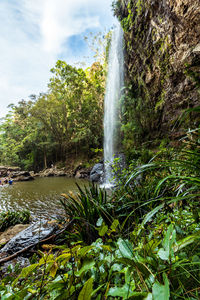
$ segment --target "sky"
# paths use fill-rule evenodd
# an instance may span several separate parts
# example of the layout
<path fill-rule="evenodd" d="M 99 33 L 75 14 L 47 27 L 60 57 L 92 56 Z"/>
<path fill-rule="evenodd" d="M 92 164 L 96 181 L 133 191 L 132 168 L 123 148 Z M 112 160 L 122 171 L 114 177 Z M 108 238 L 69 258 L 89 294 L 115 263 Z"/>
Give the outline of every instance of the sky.
<path fill-rule="evenodd" d="M 65 60 L 68 64 L 73 64 L 85 61 L 87 65 L 91 64 L 93 60 L 91 51 L 83 38 L 91 32 L 95 33 L 108 31 L 115 22 L 111 8 L 112 0 L 0 0 L 0 118 L 5 116 L 8 111 L 7 106 L 11 103 L 15 104 L 22 99 L 27 99 L 29 95 L 34 94 L 38 95 L 41 92 L 46 92 L 48 81 L 51 75 L 50 70 L 55 64 L 58 59 Z"/>

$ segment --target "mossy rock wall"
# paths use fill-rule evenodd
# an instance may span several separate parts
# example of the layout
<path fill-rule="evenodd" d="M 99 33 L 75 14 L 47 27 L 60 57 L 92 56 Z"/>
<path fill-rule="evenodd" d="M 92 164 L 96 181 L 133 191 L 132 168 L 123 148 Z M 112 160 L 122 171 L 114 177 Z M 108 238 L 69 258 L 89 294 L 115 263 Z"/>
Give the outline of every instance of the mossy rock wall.
<path fill-rule="evenodd" d="M 114 3 L 114 11 L 121 23 L 124 30 L 125 42 L 126 79 L 127 89 L 124 107 L 124 129 L 126 143 L 129 143 L 131 139 L 137 142 L 145 141 L 167 135 L 171 139 L 178 139 L 182 131 L 181 126 L 187 128 L 193 123 L 194 127 L 197 122 L 193 119 L 187 119 L 180 127 L 179 117 L 185 109 L 199 105 L 200 69 L 200 4 L 199 0 L 120 0 Z"/>

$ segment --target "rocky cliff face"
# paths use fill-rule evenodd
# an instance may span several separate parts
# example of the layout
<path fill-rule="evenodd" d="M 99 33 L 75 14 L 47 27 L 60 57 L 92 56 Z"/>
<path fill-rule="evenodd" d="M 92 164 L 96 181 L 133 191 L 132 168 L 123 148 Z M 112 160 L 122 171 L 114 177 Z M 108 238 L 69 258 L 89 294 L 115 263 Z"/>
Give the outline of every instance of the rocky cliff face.
<path fill-rule="evenodd" d="M 200 0 L 120 0 L 114 4 L 114 10 L 121 23 L 124 30 L 126 54 L 127 81 L 128 85 L 125 107 L 126 112 L 124 129 L 127 140 L 140 138 L 149 139 L 153 137 L 168 134 L 172 139 L 181 134 L 179 118 L 181 114 L 185 109 L 194 107 L 200 104 L 199 94 L 200 80 Z M 184 123 L 185 128 L 189 128 L 191 120 L 187 119 Z M 129 128 L 134 128 L 132 132 L 127 133 Z M 195 123 L 193 117 L 192 122 Z"/>

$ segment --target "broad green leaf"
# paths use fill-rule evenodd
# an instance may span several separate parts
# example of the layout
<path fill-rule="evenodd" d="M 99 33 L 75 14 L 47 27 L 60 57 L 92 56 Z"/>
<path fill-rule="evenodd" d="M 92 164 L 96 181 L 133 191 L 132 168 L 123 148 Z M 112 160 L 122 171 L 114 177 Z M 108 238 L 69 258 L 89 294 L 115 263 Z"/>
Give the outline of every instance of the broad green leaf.
<path fill-rule="evenodd" d="M 34 264 L 33 264 L 23 269 L 22 270 L 21 275 L 20 273 L 19 278 L 24 277 L 26 277 L 36 269 L 39 265 L 38 263 Z"/>
<path fill-rule="evenodd" d="M 92 246 L 88 246 L 84 247 L 78 250 L 77 253 L 79 255 L 82 257 L 84 257 L 86 253 L 88 253 L 91 249 L 95 248 Z"/>
<path fill-rule="evenodd" d="M 199 262 L 200 264 L 200 257 L 198 255 L 194 255 L 192 258 L 192 262 Z"/>
<path fill-rule="evenodd" d="M 163 241 L 163 246 L 164 248 L 169 250 L 170 246 L 174 243 L 176 235 L 175 233 L 174 226 L 171 224 L 170 224 L 166 234 Z"/>
<path fill-rule="evenodd" d="M 101 248 L 112 253 L 113 251 L 110 245 L 102 245 Z"/>
<path fill-rule="evenodd" d="M 28 288 L 28 292 L 30 292 L 32 294 L 36 294 L 37 292 L 37 290 L 30 288 Z"/>
<path fill-rule="evenodd" d="M 160 250 L 159 248 L 158 255 L 162 260 L 168 260 L 169 258 L 169 251 L 167 251 L 162 248 Z"/>
<path fill-rule="evenodd" d="M 154 251 L 158 246 L 161 242 L 160 240 L 155 240 L 153 239 L 151 240 L 146 244 L 143 246 L 143 249 L 149 253 L 152 254 Z"/>
<path fill-rule="evenodd" d="M 133 248 L 131 243 L 127 240 L 123 240 L 120 238 L 117 243 L 119 248 L 119 250 L 122 256 L 126 258 L 130 258 L 129 259 L 133 258 Z"/>
<path fill-rule="evenodd" d="M 101 284 L 103 285 L 98 286 L 98 288 L 94 290 L 93 290 L 91 295 L 92 297 L 95 296 L 96 293 L 103 287 L 105 287 L 105 284 Z"/>
<path fill-rule="evenodd" d="M 166 234 L 162 243 L 163 244 L 163 248 L 162 248 L 158 251 L 158 255 L 160 258 L 164 260 L 168 260 L 169 258 L 174 256 L 173 247 L 172 247 L 175 241 L 176 236 L 176 232 L 173 225 L 171 223 L 168 229 Z"/>
<path fill-rule="evenodd" d="M 89 258 L 85 259 L 82 266 L 80 270 L 76 272 L 75 273 L 76 276 L 81 276 L 82 273 L 88 271 L 86 270 L 90 270 L 95 264 L 95 261 L 92 259 L 87 259 Z"/>
<path fill-rule="evenodd" d="M 166 274 L 164 272 L 163 277 L 164 281 L 164 285 L 160 284 L 158 281 L 153 284 L 152 292 L 153 296 L 153 300 L 169 300 L 170 294 L 169 286 L 169 282 Z"/>
<path fill-rule="evenodd" d="M 141 227 L 142 227 L 156 214 L 160 209 L 164 207 L 164 203 L 162 204 L 161 204 L 149 212 L 145 217 L 142 223 L 141 222 Z"/>
<path fill-rule="evenodd" d="M 9 298 L 12 299 L 13 294 L 10 293 L 8 293 L 6 295 L 3 295 L 1 296 L 1 300 L 8 300 Z M 11 298 L 10 297 L 11 297 Z"/>
<path fill-rule="evenodd" d="M 90 300 L 91 298 L 92 293 L 93 289 L 93 278 L 90 278 L 84 285 L 78 297 L 78 300 Z"/>
<path fill-rule="evenodd" d="M 148 295 L 147 294 L 146 292 L 133 292 L 132 297 L 131 295 L 130 300 L 143 300 L 147 298 L 144 298 Z"/>
<path fill-rule="evenodd" d="M 108 230 L 108 226 L 106 225 L 105 225 L 101 227 L 99 231 L 99 235 L 102 236 L 104 236 Z"/>
<path fill-rule="evenodd" d="M 54 278 L 58 269 L 58 264 L 55 262 L 54 262 L 50 270 L 50 271 L 49 275 Z"/>
<path fill-rule="evenodd" d="M 114 287 L 110 288 L 107 295 L 109 296 L 116 297 L 123 297 L 123 299 L 129 299 L 127 298 L 133 295 L 133 292 L 131 290 L 129 285 L 125 284 L 124 286 L 120 287 Z"/>
<path fill-rule="evenodd" d="M 115 231 L 119 224 L 119 221 L 115 219 L 111 225 L 111 229 L 114 231 Z"/>
<path fill-rule="evenodd" d="M 123 258 L 119 258 L 115 261 L 118 263 L 124 264 L 126 266 L 130 266 L 134 267 L 135 265 L 135 263 L 133 259 L 125 258 L 127 257 L 121 257 Z"/>
<path fill-rule="evenodd" d="M 101 225 L 102 227 L 103 222 L 103 218 L 101 216 L 97 221 L 96 226 L 100 227 Z"/>
<path fill-rule="evenodd" d="M 116 263 L 112 265 L 111 269 L 113 272 L 118 271 L 116 272 L 120 272 L 122 268 L 122 266 L 123 265 L 119 264 Z"/>
<path fill-rule="evenodd" d="M 65 253 L 67 254 L 62 254 L 56 258 L 56 261 L 65 260 L 65 262 L 69 261 L 70 257 L 71 259 L 71 254 L 69 253 Z"/>
<path fill-rule="evenodd" d="M 144 298 L 144 300 L 152 300 L 153 298 L 152 297 L 152 293 L 148 293 L 147 297 Z"/>
<path fill-rule="evenodd" d="M 48 255 L 50 254 L 45 255 L 47 254 L 43 255 L 43 257 L 39 260 L 39 264 L 40 266 L 47 263 L 52 262 L 54 262 L 54 258 L 53 254 Z"/>
<path fill-rule="evenodd" d="M 197 233 L 186 237 L 186 238 L 183 239 L 178 241 L 177 243 L 173 248 L 174 252 L 175 252 L 182 249 L 183 248 L 194 242 L 195 240 L 200 239 L 200 231 L 197 232 Z"/>

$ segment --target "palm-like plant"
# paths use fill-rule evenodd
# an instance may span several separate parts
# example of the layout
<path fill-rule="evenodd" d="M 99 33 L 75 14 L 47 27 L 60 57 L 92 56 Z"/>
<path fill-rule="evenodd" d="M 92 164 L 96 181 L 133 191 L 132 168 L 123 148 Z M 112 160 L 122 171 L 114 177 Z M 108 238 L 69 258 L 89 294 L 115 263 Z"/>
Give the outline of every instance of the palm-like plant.
<path fill-rule="evenodd" d="M 89 186 L 83 189 L 77 184 L 78 189 L 79 193 L 62 194 L 62 199 L 60 200 L 63 207 L 65 211 L 67 217 L 74 220 L 74 228 L 76 235 L 83 240 L 87 242 L 91 242 L 96 239 L 98 235 L 95 227 L 98 219 L 102 217 L 106 224 L 112 223 L 112 218 L 109 213 L 108 209 L 108 203 L 109 203 L 107 194 L 105 190 L 100 189 L 97 185 L 93 184 L 89 184 Z"/>

